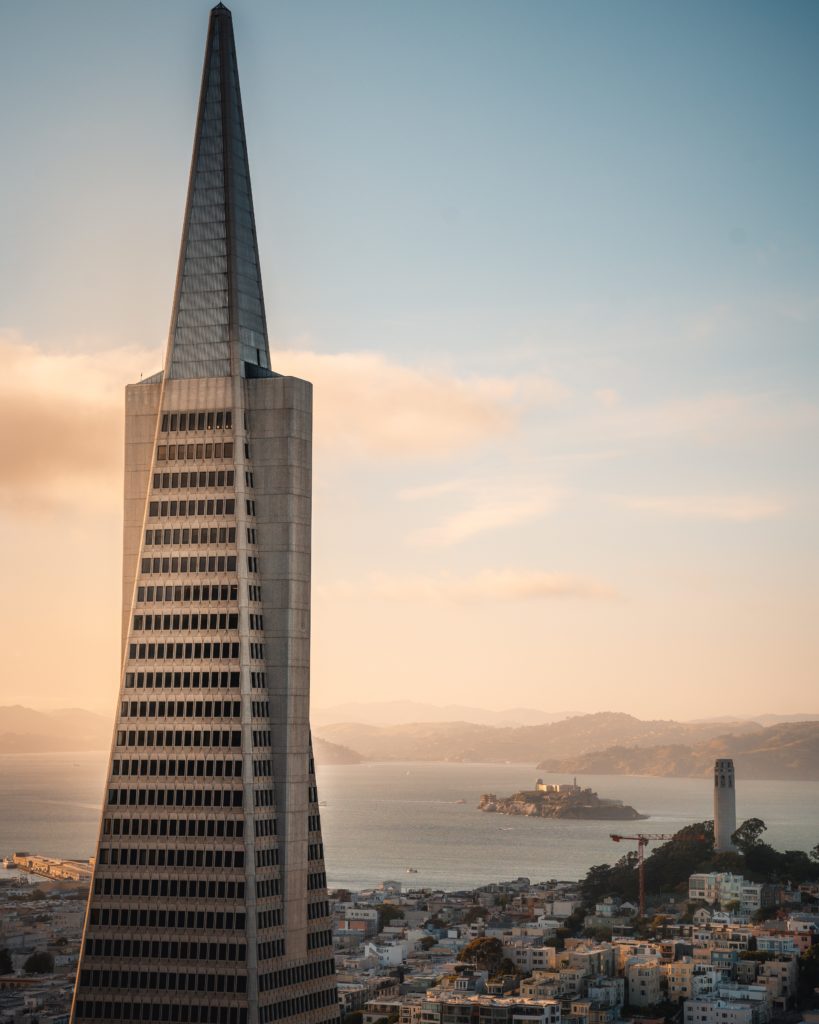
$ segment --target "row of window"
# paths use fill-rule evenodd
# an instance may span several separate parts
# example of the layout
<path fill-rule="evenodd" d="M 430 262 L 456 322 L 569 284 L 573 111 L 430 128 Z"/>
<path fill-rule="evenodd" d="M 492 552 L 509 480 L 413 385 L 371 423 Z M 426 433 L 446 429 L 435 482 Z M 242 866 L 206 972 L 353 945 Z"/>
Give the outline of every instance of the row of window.
<path fill-rule="evenodd" d="M 263 867 L 273 867 L 279 865 L 279 853 L 278 849 L 262 849 L 256 851 L 256 866 L 260 868 Z"/>
<path fill-rule="evenodd" d="M 312 843 L 308 845 L 308 860 L 319 860 L 324 857 L 323 844 L 321 843 Z"/>
<path fill-rule="evenodd" d="M 248 587 L 248 597 L 250 601 L 256 601 L 261 602 L 262 596 L 261 587 L 251 583 Z"/>
<path fill-rule="evenodd" d="M 253 773 L 254 777 L 264 777 L 272 775 L 272 761 L 270 760 L 253 761 Z"/>
<path fill-rule="evenodd" d="M 264 991 L 302 984 L 322 978 L 331 976 L 335 974 L 335 959 L 326 959 L 285 968 L 260 976 L 260 992 Z"/>
<path fill-rule="evenodd" d="M 332 946 L 333 941 L 331 929 L 314 932 L 307 935 L 307 946 L 308 950 L 313 950 Z"/>
<path fill-rule="evenodd" d="M 273 791 L 269 789 L 258 789 L 254 791 L 254 805 L 257 807 L 262 807 L 273 806 Z"/>
<path fill-rule="evenodd" d="M 244 931 L 246 923 L 246 916 L 245 912 L 219 911 L 199 911 L 167 909 L 101 908 L 94 907 L 90 912 L 90 925 L 103 927 L 158 928 L 218 931 Z"/>
<path fill-rule="evenodd" d="M 319 889 L 325 889 L 327 886 L 326 873 L 322 871 L 322 872 L 309 873 L 307 879 L 307 887 L 308 891 Z"/>
<path fill-rule="evenodd" d="M 174 472 L 158 472 L 153 474 L 153 489 L 189 489 L 227 487 L 233 487 L 235 482 L 235 470 L 210 470 Z"/>
<path fill-rule="evenodd" d="M 145 533 L 145 546 L 154 546 L 212 544 L 234 544 L 236 540 L 236 527 L 209 528 L 205 527 L 198 527 L 179 529 L 148 529 Z"/>
<path fill-rule="evenodd" d="M 257 922 L 259 929 L 273 928 L 281 926 L 283 922 L 283 916 L 281 908 L 273 908 L 275 909 L 257 911 Z"/>
<path fill-rule="evenodd" d="M 259 1012 L 260 1024 L 266 1024 L 310 1011 L 336 1005 L 338 1000 L 337 991 L 334 987 L 319 992 L 296 996 L 290 999 L 280 1000 L 267 1006 L 260 1007 Z M 269 984 L 267 988 L 273 988 Z"/>
<path fill-rule="evenodd" d="M 250 658 L 257 660 L 264 660 L 265 656 L 265 651 L 264 644 L 259 642 L 250 642 L 249 649 Z"/>
<path fill-rule="evenodd" d="M 247 980 L 244 973 L 207 974 L 142 971 L 114 970 L 83 972 L 89 975 L 89 981 L 83 981 L 81 976 L 81 985 L 98 991 L 104 988 L 139 990 L 149 989 L 163 991 L 245 993 Z"/>
<path fill-rule="evenodd" d="M 158 730 L 118 730 L 117 735 L 117 746 L 160 747 L 220 747 L 237 748 L 241 747 L 241 732 L 237 730 Z"/>
<path fill-rule="evenodd" d="M 251 684 L 252 688 L 264 688 L 266 684 L 266 676 L 264 671 L 257 671 L 255 672 L 251 672 Z"/>
<path fill-rule="evenodd" d="M 248 1024 L 248 1012 L 246 1006 L 218 1006 L 211 1002 L 201 1005 L 188 1002 L 161 1004 L 128 1000 L 124 1002 L 82 999 L 77 999 L 75 1006 L 76 1019 L 135 1022 L 155 1022 L 165 1024 Z"/>
<path fill-rule="evenodd" d="M 115 759 L 112 764 L 112 776 L 174 777 L 179 778 L 191 777 L 202 778 L 242 778 L 242 760 L 229 760 L 141 759 Z"/>
<path fill-rule="evenodd" d="M 159 574 L 166 575 L 170 573 L 192 574 L 210 572 L 235 572 L 237 567 L 237 557 L 233 555 L 203 556 L 145 557 L 141 558 L 141 572 L 146 575 Z"/>
<path fill-rule="evenodd" d="M 98 863 L 102 865 L 119 866 L 151 866 L 173 868 L 244 868 L 244 851 L 222 850 L 183 849 L 103 848 L 98 850 Z"/>
<path fill-rule="evenodd" d="M 85 942 L 85 954 L 89 956 L 112 958 L 128 958 L 218 961 L 246 961 L 246 945 L 242 943 L 193 942 L 165 940 L 115 939 L 96 939 L 88 938 Z M 79 982 L 84 986 L 90 983 L 82 978 L 90 972 L 82 970 Z M 108 987 L 103 981 L 103 987 Z"/>
<path fill-rule="evenodd" d="M 190 461 L 208 459 L 233 459 L 233 442 L 215 443 L 207 443 L 198 442 L 183 444 L 157 445 L 157 462 L 174 461 Z"/>
<path fill-rule="evenodd" d="M 162 414 L 161 429 L 162 433 L 169 432 L 195 430 L 232 429 L 232 410 L 212 411 L 166 412 Z"/>
<path fill-rule="evenodd" d="M 243 790 L 226 790 L 205 788 L 189 789 L 124 789 L 108 788 L 108 805 L 112 806 L 225 807 L 243 807 Z"/>
<path fill-rule="evenodd" d="M 308 904 L 308 920 L 314 920 L 324 918 L 330 916 L 330 906 L 329 901 L 325 900 L 320 901 Z"/>
<path fill-rule="evenodd" d="M 238 628 L 238 613 L 192 613 L 156 615 L 135 615 L 133 619 L 133 631 L 182 630 L 233 630 Z"/>
<path fill-rule="evenodd" d="M 257 898 L 266 898 L 280 896 L 280 883 L 278 878 L 273 879 L 263 880 L 256 880 L 256 892 Z"/>
<path fill-rule="evenodd" d="M 238 597 L 238 585 L 234 583 L 206 584 L 142 586 L 137 587 L 137 601 L 141 603 L 168 602 L 185 602 L 236 601 Z"/>
<path fill-rule="evenodd" d="M 94 877 L 94 891 L 96 895 L 132 897 L 156 897 L 178 899 L 243 900 L 245 895 L 245 881 L 237 881 L 190 879 L 149 879 L 145 877 L 130 878 L 108 877 L 104 878 Z"/>
<path fill-rule="evenodd" d="M 126 672 L 125 686 L 129 689 L 136 688 L 140 689 L 185 688 L 201 689 L 228 687 L 239 688 L 240 675 L 239 671 L 210 671 L 206 671 Z"/>
<path fill-rule="evenodd" d="M 257 945 L 257 955 L 259 960 L 267 960 L 285 956 L 285 943 L 283 939 L 276 939 L 259 942 Z"/>
<path fill-rule="evenodd" d="M 264 628 L 263 616 L 261 614 L 251 613 L 249 616 L 249 629 L 262 631 Z"/>
<path fill-rule="evenodd" d="M 144 836 L 167 836 L 185 838 L 206 837 L 242 838 L 244 831 L 244 822 L 242 818 L 207 818 L 115 818 L 104 818 L 103 830 L 105 835 Z"/>
<path fill-rule="evenodd" d="M 133 661 L 161 659 L 188 660 L 192 659 L 236 660 L 239 656 L 239 642 L 198 641 L 183 643 L 129 643 L 129 659 Z M 251 657 L 255 656 L 251 649 Z"/>
<path fill-rule="evenodd" d="M 251 709 L 252 717 L 270 718 L 270 712 L 269 701 L 263 701 L 255 700 L 251 702 Z"/>
<path fill-rule="evenodd" d="M 201 498 L 201 499 L 149 501 L 149 518 L 166 517 L 186 517 L 196 515 L 235 515 L 235 498 Z"/>
<path fill-rule="evenodd" d="M 189 717 L 202 718 L 216 717 L 237 718 L 241 717 L 241 701 L 214 701 L 206 700 L 168 701 L 161 700 L 157 701 L 123 701 L 121 705 L 121 718 L 134 717 Z M 251 702 L 255 705 L 262 702 Z"/>
<path fill-rule="evenodd" d="M 277 835 L 277 820 L 265 818 L 256 817 L 254 824 L 256 837 L 272 836 Z"/>

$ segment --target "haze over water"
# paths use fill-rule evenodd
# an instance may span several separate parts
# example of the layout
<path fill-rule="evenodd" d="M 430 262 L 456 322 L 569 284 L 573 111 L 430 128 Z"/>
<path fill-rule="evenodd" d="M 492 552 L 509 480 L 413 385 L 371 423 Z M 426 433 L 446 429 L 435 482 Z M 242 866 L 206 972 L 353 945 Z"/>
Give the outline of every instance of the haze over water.
<path fill-rule="evenodd" d="M 533 784 L 537 771 L 524 765 L 402 764 L 329 765 L 319 769 L 318 777 L 329 885 L 363 889 L 394 877 L 409 886 L 469 887 L 523 874 L 535 880 L 580 878 L 592 864 L 611 862 L 632 848 L 632 844 L 615 845 L 609 838 L 610 832 L 673 832 L 687 823 L 712 817 L 710 780 L 622 776 L 584 776 L 577 779 L 606 797 L 620 798 L 651 817 L 643 822 L 543 820 L 482 813 L 475 808 L 481 793 L 491 791 L 503 796 Z M 85 859 L 94 852 L 107 753 L 10 755 L 0 757 L 0 854 L 21 850 Z M 809 849 L 819 841 L 819 788 L 812 782 L 738 781 L 738 819 L 755 816 L 767 822 L 766 840 L 779 849 Z"/>

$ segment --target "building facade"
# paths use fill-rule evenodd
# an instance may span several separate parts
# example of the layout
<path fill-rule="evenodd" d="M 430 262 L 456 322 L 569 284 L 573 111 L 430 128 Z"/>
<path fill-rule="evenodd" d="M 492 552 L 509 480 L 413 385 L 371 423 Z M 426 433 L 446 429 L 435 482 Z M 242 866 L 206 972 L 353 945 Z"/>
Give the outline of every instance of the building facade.
<path fill-rule="evenodd" d="M 273 1020 L 320 1024 L 338 1019 L 334 958 L 309 719 L 311 501 L 311 385 L 271 369 L 231 14 L 221 3 L 210 16 L 173 312 L 164 371 L 126 390 L 125 492 L 122 609 L 122 677 L 102 818 L 71 1021 L 165 1021 L 186 1024 L 267 1024 Z"/>

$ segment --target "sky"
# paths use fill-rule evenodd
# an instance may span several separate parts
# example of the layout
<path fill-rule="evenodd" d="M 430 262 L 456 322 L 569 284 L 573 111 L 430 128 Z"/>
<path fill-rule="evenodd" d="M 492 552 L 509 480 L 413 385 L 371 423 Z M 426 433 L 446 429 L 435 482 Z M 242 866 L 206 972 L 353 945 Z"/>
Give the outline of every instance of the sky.
<path fill-rule="evenodd" d="M 234 0 L 233 9 L 273 366 L 315 384 L 313 699 L 316 705 L 398 699 L 686 718 L 818 711 L 819 503 L 819 124 L 819 5 L 807 2 L 592 2 Z M 196 2 L 2 2 L 0 62 L 0 565 L 1 703 L 113 711 L 118 684 L 123 412 L 123 385 L 160 369 L 168 331 L 209 4 Z"/>

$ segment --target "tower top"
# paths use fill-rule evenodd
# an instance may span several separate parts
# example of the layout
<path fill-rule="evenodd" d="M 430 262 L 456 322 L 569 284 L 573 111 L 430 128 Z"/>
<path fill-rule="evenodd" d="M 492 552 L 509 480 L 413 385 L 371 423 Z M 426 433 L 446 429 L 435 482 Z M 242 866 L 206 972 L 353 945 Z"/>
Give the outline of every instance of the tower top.
<path fill-rule="evenodd" d="M 270 376 L 270 358 L 243 117 L 231 11 L 220 2 L 211 10 L 208 31 L 172 317 L 165 367 L 167 379 L 239 376 Z"/>

